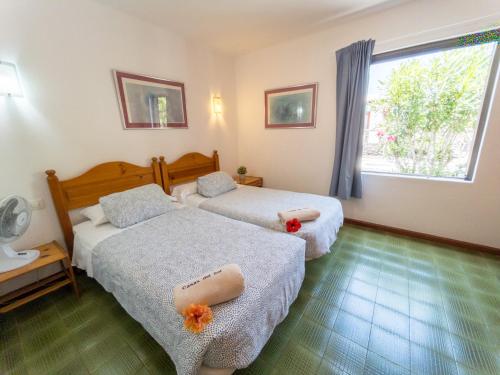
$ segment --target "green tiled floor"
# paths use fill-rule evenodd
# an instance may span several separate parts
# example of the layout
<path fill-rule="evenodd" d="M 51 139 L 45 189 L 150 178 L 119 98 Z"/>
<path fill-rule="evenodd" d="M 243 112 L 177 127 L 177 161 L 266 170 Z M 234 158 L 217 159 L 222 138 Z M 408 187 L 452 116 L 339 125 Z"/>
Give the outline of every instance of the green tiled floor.
<path fill-rule="evenodd" d="M 249 368 L 236 372 L 240 374 L 429 374 L 500 374 L 500 259 L 485 255 L 468 253 L 432 244 L 345 225 L 331 254 L 306 264 L 306 277 L 299 296 L 285 321 L 279 325 L 256 361 Z M 137 323 L 128 316 L 111 295 L 107 293 L 93 280 L 82 276 L 78 278 L 82 291 L 81 300 L 76 300 L 69 289 L 60 291 L 0 318 L 0 374 L 54 374 L 175 374 L 174 366 L 162 349 Z"/>

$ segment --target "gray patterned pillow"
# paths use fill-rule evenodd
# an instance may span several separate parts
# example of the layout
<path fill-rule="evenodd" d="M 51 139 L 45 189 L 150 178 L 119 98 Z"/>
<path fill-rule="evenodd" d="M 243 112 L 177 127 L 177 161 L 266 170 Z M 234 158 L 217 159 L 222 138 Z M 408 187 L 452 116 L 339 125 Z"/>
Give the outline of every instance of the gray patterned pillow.
<path fill-rule="evenodd" d="M 198 178 L 197 185 L 198 193 L 206 197 L 212 198 L 236 188 L 236 184 L 230 175 L 224 172 L 215 172 Z"/>
<path fill-rule="evenodd" d="M 120 228 L 124 228 L 162 214 L 169 211 L 177 209 L 168 197 L 163 191 L 159 185 L 155 184 L 151 184 L 135 188 L 122 192 L 111 194 L 100 198 L 99 201 L 106 216 L 113 225 Z"/>

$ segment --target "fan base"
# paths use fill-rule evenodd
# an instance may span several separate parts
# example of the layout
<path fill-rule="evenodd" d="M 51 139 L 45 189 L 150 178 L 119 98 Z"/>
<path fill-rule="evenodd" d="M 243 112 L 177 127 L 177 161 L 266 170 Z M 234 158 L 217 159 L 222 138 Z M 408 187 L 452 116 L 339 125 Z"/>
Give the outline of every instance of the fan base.
<path fill-rule="evenodd" d="M 26 250 L 17 252 L 7 245 L 0 246 L 0 273 L 7 272 L 24 266 L 34 261 L 38 258 L 40 254 L 39 250 Z"/>

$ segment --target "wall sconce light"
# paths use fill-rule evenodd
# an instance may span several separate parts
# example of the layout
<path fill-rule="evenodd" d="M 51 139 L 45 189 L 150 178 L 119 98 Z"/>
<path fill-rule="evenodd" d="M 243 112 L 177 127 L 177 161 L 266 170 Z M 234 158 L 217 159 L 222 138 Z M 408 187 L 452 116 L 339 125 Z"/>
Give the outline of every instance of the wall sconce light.
<path fill-rule="evenodd" d="M 15 64 L 3 61 L 0 61 L 0 95 L 15 96 L 22 97 L 23 94 L 16 66 Z"/>
<path fill-rule="evenodd" d="M 220 115 L 222 112 L 222 100 L 220 96 L 213 96 L 212 101 L 213 109 L 213 113 L 216 115 Z"/>

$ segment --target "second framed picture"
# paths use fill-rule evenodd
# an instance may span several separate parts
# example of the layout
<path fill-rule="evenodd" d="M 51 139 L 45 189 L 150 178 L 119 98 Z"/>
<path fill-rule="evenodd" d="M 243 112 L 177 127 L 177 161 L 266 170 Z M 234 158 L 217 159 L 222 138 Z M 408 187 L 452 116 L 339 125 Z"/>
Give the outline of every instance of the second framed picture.
<path fill-rule="evenodd" d="M 287 87 L 269 90 L 265 90 L 265 128 L 314 128 L 316 120 L 316 107 L 318 87 L 317 83 Z"/>

